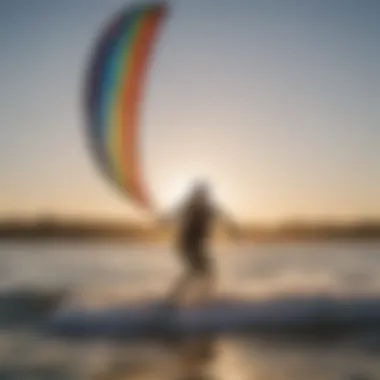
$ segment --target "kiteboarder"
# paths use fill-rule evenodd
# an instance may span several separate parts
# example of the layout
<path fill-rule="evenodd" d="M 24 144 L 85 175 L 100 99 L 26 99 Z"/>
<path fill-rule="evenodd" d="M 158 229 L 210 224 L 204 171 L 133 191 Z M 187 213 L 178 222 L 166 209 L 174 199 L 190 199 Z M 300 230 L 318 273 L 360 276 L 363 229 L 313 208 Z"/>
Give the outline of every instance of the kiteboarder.
<path fill-rule="evenodd" d="M 188 199 L 173 213 L 160 220 L 167 222 L 175 218 L 178 220 L 176 239 L 176 247 L 182 261 L 186 268 L 185 272 L 174 285 L 169 295 L 169 300 L 171 304 L 178 304 L 186 294 L 193 281 L 200 280 L 203 284 L 201 299 L 205 300 L 210 296 L 214 277 L 214 268 L 206 245 L 212 231 L 213 226 L 217 219 L 221 219 L 232 236 L 236 238 L 238 230 L 237 226 L 226 213 L 215 205 L 211 198 L 210 191 L 208 184 L 204 182 L 199 182 L 195 186 Z"/>

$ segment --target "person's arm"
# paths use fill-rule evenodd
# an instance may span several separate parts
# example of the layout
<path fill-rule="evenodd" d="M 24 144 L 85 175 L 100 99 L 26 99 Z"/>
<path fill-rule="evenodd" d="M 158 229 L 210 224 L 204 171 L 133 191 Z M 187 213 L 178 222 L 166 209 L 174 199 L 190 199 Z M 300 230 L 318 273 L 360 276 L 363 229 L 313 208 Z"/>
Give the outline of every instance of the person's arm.
<path fill-rule="evenodd" d="M 227 212 L 223 209 L 219 207 L 216 207 L 216 212 L 218 216 L 221 220 L 224 226 L 226 226 L 229 234 L 231 237 L 236 238 L 240 236 L 240 227 Z"/>

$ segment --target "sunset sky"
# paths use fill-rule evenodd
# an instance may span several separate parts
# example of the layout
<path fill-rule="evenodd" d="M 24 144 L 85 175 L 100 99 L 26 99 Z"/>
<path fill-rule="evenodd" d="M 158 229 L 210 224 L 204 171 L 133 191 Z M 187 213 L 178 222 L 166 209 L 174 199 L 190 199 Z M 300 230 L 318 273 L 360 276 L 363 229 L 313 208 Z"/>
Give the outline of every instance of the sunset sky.
<path fill-rule="evenodd" d="M 192 178 L 209 178 L 214 185 L 217 197 L 238 219 L 273 221 L 291 218 L 337 218 L 380 217 L 380 2 L 376 0 L 263 1 L 247 0 L 184 0 L 170 2 L 172 8 L 170 18 L 162 30 L 149 73 L 142 112 L 142 171 L 152 195 L 162 209 L 171 204 L 183 193 Z M 81 108 L 83 79 L 92 45 L 103 23 L 128 1 L 114 0 L 0 0 L 0 216 L 49 214 L 133 218 L 141 215 L 128 198 L 120 196 L 100 174 L 87 145 Z"/>

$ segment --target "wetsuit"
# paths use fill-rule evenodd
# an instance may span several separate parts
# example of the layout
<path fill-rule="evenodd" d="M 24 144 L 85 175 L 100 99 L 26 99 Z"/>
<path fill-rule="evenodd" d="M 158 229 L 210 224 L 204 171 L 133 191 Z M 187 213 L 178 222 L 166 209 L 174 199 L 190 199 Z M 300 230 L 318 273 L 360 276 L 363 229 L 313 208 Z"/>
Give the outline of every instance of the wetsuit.
<path fill-rule="evenodd" d="M 211 264 L 206 252 L 206 241 L 210 234 L 213 221 L 215 214 L 214 209 L 209 205 L 190 203 L 185 209 L 183 214 L 182 223 L 179 230 L 177 243 L 179 246 L 179 250 L 183 260 L 184 260 L 191 271 L 200 274 L 208 274 L 211 270 Z"/>

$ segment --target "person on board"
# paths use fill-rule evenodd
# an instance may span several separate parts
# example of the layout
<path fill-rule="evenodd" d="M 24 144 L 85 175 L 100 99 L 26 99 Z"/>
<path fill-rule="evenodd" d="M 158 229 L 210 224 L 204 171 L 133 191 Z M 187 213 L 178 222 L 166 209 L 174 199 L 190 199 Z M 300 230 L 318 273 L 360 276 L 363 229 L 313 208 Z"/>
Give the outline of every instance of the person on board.
<path fill-rule="evenodd" d="M 211 294 L 215 270 L 209 254 L 207 245 L 215 224 L 220 219 L 233 237 L 238 237 L 238 227 L 227 214 L 213 202 L 210 189 L 207 183 L 202 181 L 197 183 L 194 187 L 190 195 L 178 209 L 162 220 L 166 222 L 173 219 L 177 221 L 176 247 L 182 262 L 186 268 L 185 272 L 174 285 L 169 295 L 169 300 L 171 303 L 178 304 L 186 294 L 193 282 L 200 280 L 203 282 L 202 299 L 207 299 Z"/>

